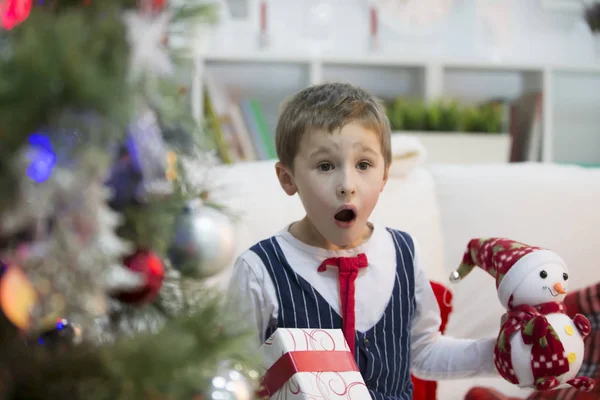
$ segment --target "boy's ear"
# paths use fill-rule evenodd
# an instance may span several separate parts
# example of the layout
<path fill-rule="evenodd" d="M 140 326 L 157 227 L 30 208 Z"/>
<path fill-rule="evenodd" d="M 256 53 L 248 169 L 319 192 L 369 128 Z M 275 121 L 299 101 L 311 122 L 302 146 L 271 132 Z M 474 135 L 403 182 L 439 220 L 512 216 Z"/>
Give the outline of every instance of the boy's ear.
<path fill-rule="evenodd" d="M 384 175 L 382 185 L 380 191 L 381 192 L 383 191 L 385 187 L 389 177 L 389 171 L 391 166 L 387 166 L 384 171 Z"/>
<path fill-rule="evenodd" d="M 277 177 L 283 190 L 284 190 L 287 195 L 291 196 L 297 193 L 297 188 L 294 182 L 293 176 L 290 170 L 286 167 L 280 162 L 277 162 L 275 166 Z"/>

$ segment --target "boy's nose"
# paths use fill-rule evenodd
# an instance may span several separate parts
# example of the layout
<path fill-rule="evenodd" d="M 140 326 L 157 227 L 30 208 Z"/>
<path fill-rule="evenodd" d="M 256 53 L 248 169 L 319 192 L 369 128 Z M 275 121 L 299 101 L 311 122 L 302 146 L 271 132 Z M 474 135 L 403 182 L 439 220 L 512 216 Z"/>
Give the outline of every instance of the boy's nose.
<path fill-rule="evenodd" d="M 354 190 L 344 188 L 340 187 L 338 193 L 341 196 L 346 196 L 354 193 Z"/>
<path fill-rule="evenodd" d="M 355 189 L 353 185 L 346 183 L 344 184 L 340 184 L 337 189 L 338 195 L 343 197 L 354 194 L 355 193 Z"/>
<path fill-rule="evenodd" d="M 355 190 L 354 178 L 351 169 L 340 169 L 338 177 L 339 180 L 337 188 L 337 192 L 338 196 L 343 197 L 349 196 L 354 194 L 356 189 Z"/>

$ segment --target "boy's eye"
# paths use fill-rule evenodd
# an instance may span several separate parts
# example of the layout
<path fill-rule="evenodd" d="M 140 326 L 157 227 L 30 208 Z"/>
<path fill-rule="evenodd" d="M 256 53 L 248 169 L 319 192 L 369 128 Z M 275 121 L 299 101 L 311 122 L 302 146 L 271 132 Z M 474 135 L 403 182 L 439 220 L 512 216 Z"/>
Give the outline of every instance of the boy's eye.
<path fill-rule="evenodd" d="M 322 172 L 328 172 L 332 170 L 333 170 L 333 166 L 331 163 L 325 162 L 318 165 L 318 169 Z"/>
<path fill-rule="evenodd" d="M 357 168 L 360 170 L 366 170 L 370 168 L 371 164 L 365 161 L 362 161 L 357 164 Z"/>

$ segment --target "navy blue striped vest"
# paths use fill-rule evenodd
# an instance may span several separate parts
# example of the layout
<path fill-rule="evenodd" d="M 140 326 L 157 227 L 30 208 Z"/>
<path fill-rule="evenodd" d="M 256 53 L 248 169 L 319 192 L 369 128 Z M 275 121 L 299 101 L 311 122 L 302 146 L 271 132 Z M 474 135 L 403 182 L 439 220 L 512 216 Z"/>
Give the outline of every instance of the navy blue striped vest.
<path fill-rule="evenodd" d="M 357 364 L 373 400 L 411 400 L 413 389 L 410 373 L 410 338 L 411 322 L 415 308 L 414 284 L 413 243 L 409 235 L 399 231 L 388 229 L 393 238 L 396 249 L 396 279 L 391 298 L 379 322 L 366 332 L 356 332 L 355 351 Z M 299 328 L 342 329 L 341 318 L 312 286 L 291 269 L 275 237 L 260 242 L 251 248 L 262 260 L 275 286 L 279 305 L 279 311 L 276 325 L 272 324 L 265 333 L 266 339 L 279 327 Z"/>

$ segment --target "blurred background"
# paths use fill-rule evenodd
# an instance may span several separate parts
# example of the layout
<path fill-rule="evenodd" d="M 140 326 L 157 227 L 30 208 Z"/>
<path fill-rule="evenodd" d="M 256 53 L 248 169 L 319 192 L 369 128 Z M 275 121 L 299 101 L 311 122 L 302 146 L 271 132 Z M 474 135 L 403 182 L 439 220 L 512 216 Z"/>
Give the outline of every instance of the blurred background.
<path fill-rule="evenodd" d="M 599 8 L 594 1 L 558 0 L 217 0 L 219 18 L 217 24 L 205 27 L 197 63 L 195 113 L 207 120 L 221 159 L 225 163 L 275 158 L 273 136 L 280 103 L 288 96 L 310 85 L 330 81 L 347 81 L 369 90 L 386 102 L 395 137 L 417 138 L 427 151 L 427 161 L 431 163 L 489 163 L 526 161 L 576 164 L 583 166 L 600 166 L 600 45 Z"/>

